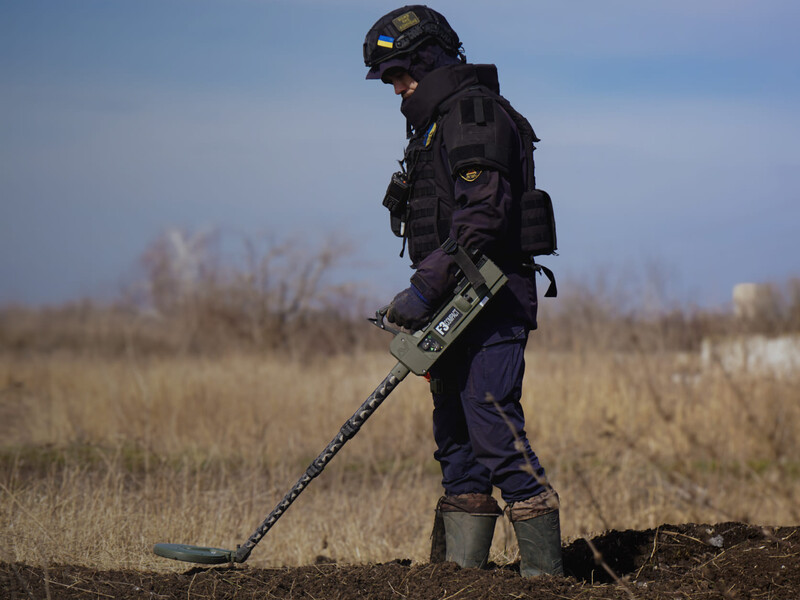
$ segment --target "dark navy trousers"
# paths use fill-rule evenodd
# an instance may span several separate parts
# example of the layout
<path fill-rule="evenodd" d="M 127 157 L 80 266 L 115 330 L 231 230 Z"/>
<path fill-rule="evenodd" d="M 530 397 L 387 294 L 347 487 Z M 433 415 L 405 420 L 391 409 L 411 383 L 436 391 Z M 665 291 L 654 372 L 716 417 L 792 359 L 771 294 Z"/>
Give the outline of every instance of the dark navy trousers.
<path fill-rule="evenodd" d="M 527 326 L 511 323 L 497 327 L 495 319 L 476 319 L 457 346 L 450 348 L 431 370 L 433 397 L 433 428 L 437 449 L 434 456 L 441 466 L 443 486 L 447 495 L 470 493 L 491 494 L 493 485 L 499 488 L 506 502 L 522 501 L 544 491 L 545 472 L 529 443 L 524 428 L 524 414 L 520 403 L 522 382 L 525 367 L 524 352 L 528 334 Z"/>

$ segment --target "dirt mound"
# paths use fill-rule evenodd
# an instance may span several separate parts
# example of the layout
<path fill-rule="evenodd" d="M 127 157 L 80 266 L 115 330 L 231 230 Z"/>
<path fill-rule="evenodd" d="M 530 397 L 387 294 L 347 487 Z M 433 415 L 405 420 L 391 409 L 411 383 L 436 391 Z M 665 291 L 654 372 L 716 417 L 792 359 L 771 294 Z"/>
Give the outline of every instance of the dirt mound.
<path fill-rule="evenodd" d="M 130 571 L 99 571 L 77 566 L 53 566 L 46 570 L 21 564 L 0 564 L 0 588 L 8 599 L 69 598 L 118 598 L 137 599 L 206 598 L 211 599 L 280 598 L 342 600 L 367 599 L 462 600 L 484 598 L 551 599 L 756 598 L 796 600 L 800 595 L 800 527 L 771 528 L 732 523 L 713 525 L 665 525 L 650 531 L 612 531 L 591 540 L 581 539 L 564 548 L 566 577 L 519 578 L 515 564 L 486 570 L 460 569 L 453 564 L 415 564 L 400 560 L 385 564 L 356 566 L 331 564 L 320 556 L 320 564 L 299 568 L 253 569 L 243 565 L 221 568 L 192 568 L 178 575 Z"/>

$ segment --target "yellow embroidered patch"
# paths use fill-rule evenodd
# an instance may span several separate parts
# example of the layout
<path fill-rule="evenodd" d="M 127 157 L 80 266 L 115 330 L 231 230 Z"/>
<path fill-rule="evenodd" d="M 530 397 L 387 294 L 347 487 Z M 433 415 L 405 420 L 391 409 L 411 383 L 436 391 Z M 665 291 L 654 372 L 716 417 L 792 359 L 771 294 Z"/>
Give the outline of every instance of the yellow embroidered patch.
<path fill-rule="evenodd" d="M 410 11 L 392 20 L 392 22 L 399 32 L 402 32 L 416 24 L 420 22 L 418 16 L 412 11 Z"/>
<path fill-rule="evenodd" d="M 464 181 L 469 182 L 473 182 L 481 175 L 482 171 L 475 169 L 468 169 L 470 170 L 462 171 L 458 174 Z"/>

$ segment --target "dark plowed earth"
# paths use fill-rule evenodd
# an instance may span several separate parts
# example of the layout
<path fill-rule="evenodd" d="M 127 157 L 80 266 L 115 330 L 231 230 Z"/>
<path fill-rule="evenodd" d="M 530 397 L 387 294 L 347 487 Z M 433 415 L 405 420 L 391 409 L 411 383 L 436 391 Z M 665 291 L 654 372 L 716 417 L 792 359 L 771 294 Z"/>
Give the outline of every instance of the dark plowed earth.
<path fill-rule="evenodd" d="M 486 570 L 460 569 L 453 564 L 414 564 L 400 560 L 385 564 L 356 566 L 329 564 L 320 557 L 320 564 L 300 568 L 256 569 L 241 565 L 234 567 L 192 568 L 179 575 L 131 571 L 99 571 L 77 566 L 51 566 L 47 570 L 22 564 L 0 563 L 0 596 L 13 599 L 47 598 L 202 599 L 288 598 L 325 600 L 382 599 L 447 600 L 486 599 L 566 599 L 745 598 L 797 600 L 800 596 L 800 527 L 757 527 L 734 522 L 715 525 L 666 525 L 647 531 L 611 531 L 589 541 L 581 539 L 564 548 L 566 577 L 520 578 L 514 566 Z"/>

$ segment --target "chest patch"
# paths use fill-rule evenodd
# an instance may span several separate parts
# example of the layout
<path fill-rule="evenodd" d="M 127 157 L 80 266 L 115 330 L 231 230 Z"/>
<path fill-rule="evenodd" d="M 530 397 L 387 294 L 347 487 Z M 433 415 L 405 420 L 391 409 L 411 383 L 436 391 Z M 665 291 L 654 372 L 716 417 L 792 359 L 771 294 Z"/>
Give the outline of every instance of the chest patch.
<path fill-rule="evenodd" d="M 436 131 L 437 127 L 437 123 L 433 123 L 429 128 L 425 135 L 425 143 L 424 145 L 426 148 L 430 146 Z"/>

